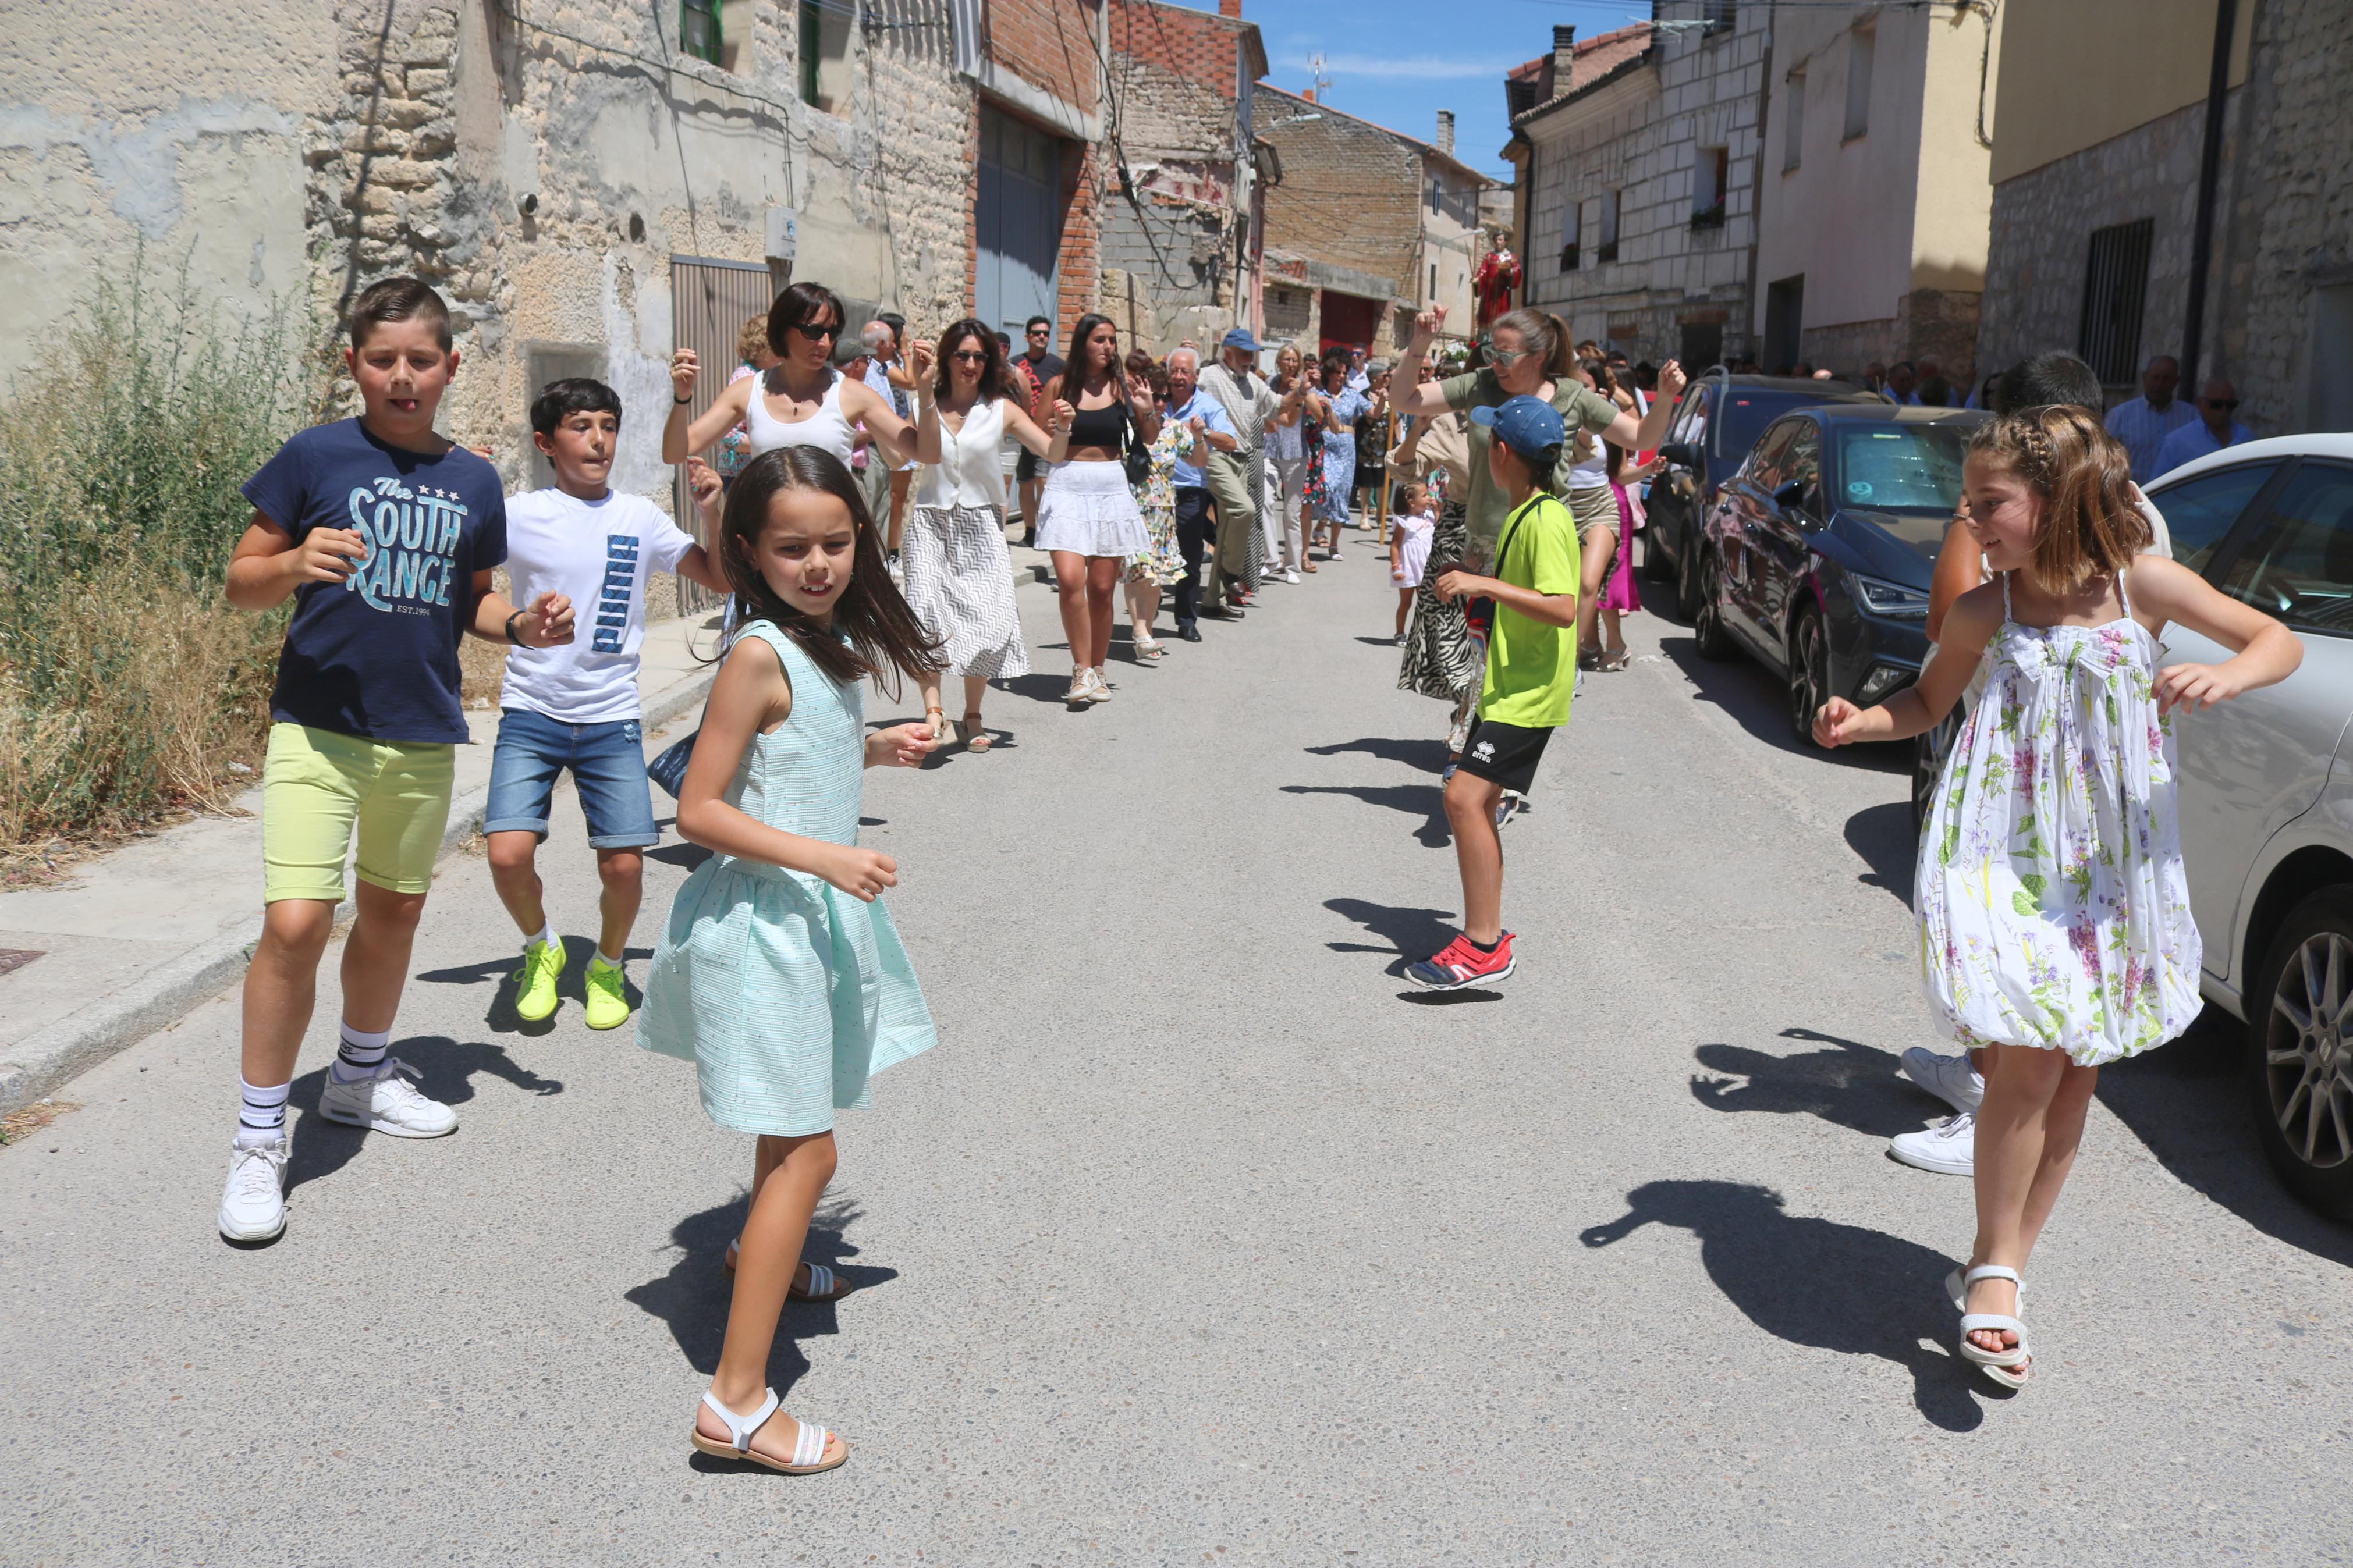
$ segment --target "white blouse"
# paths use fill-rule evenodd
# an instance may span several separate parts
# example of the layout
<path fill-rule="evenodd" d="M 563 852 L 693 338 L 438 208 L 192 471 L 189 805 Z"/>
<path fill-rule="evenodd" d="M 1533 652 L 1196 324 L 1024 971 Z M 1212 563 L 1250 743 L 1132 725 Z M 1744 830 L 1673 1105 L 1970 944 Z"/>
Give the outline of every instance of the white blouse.
<path fill-rule="evenodd" d="M 923 468 L 915 504 L 937 510 L 996 508 L 1001 514 L 1006 505 L 1000 454 L 1005 426 L 1003 399 L 989 398 L 977 401 L 964 417 L 960 429 L 952 429 L 944 415 L 938 420 L 942 461 Z"/>

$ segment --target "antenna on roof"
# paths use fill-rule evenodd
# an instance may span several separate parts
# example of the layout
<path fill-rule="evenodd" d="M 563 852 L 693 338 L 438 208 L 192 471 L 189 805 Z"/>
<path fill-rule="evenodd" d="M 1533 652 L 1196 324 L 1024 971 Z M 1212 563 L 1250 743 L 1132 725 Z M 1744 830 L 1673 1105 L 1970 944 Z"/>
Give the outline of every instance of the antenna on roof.
<path fill-rule="evenodd" d="M 1309 63 L 1311 73 L 1312 96 L 1319 102 L 1329 97 L 1330 79 L 1326 71 L 1325 57 L 1320 50 L 1312 55 Z"/>

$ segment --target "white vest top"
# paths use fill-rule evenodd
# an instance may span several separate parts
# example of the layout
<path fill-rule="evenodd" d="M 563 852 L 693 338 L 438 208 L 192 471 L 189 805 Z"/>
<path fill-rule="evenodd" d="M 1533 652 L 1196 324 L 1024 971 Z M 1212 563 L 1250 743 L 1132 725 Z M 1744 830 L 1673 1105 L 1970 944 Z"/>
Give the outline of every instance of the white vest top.
<path fill-rule="evenodd" d="M 1005 426 L 1003 399 L 988 398 L 977 402 L 964 418 L 961 429 L 951 429 L 944 416 L 939 419 L 942 462 L 923 468 L 916 505 L 937 510 L 994 508 L 1002 512 L 1006 505 L 1000 454 Z"/>
<path fill-rule="evenodd" d="M 745 424 L 751 452 L 754 456 L 780 447 L 797 446 L 816 447 L 830 452 L 846 466 L 850 463 L 854 440 L 852 427 L 842 413 L 840 403 L 842 374 L 835 370 L 817 413 L 807 419 L 789 423 L 777 419 L 765 406 L 765 374 L 757 376 L 747 400 Z"/>

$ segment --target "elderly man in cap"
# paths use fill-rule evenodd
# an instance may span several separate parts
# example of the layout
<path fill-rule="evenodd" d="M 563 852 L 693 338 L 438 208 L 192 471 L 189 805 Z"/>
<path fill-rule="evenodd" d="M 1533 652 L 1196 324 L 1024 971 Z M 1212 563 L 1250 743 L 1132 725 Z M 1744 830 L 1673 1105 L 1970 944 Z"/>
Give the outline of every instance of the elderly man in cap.
<path fill-rule="evenodd" d="M 1198 384 L 1222 405 L 1236 433 L 1236 450 L 1213 454 L 1206 472 L 1218 513 L 1215 567 L 1208 581 L 1209 600 L 1215 604 L 1222 594 L 1229 603 L 1245 605 L 1257 590 L 1268 554 L 1259 521 L 1271 510 L 1265 506 L 1263 447 L 1266 426 L 1281 400 L 1254 367 L 1261 346 L 1246 328 L 1236 326 L 1220 340 L 1219 362 L 1202 370 Z"/>

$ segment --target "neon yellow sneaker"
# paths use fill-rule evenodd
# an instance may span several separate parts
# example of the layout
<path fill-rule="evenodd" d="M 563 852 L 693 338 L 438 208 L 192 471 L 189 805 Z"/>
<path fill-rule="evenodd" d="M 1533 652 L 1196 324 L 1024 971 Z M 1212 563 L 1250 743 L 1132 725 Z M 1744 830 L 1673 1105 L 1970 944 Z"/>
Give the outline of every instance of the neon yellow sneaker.
<path fill-rule="evenodd" d="M 607 1030 L 618 1026 L 630 1016 L 630 1009 L 626 998 L 624 968 L 606 963 L 600 954 L 592 960 L 586 973 L 584 1019 L 588 1027 L 595 1030 Z"/>
<path fill-rule="evenodd" d="M 536 1022 L 551 1016 L 558 1006 L 557 984 L 565 964 L 565 949 L 560 941 L 534 941 L 527 945 L 517 977 L 520 982 L 515 1005 L 517 1014 L 523 1020 Z"/>

